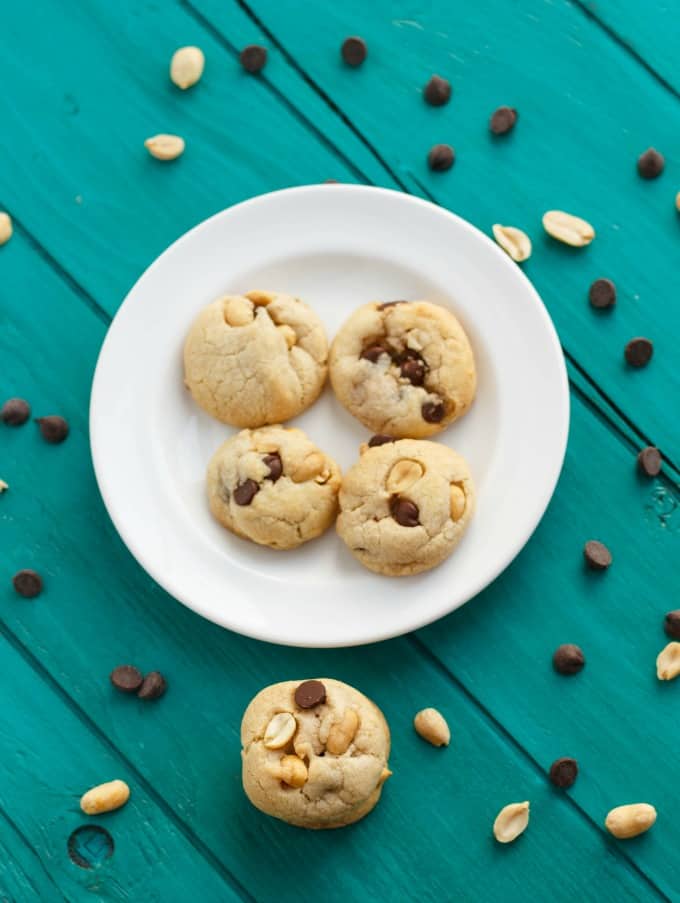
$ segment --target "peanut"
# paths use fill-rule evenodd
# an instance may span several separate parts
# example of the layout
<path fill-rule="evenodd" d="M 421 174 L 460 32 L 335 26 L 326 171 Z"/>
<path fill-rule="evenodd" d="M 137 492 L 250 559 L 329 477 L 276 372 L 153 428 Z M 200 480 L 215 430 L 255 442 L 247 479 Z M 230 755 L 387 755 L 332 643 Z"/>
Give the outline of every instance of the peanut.
<path fill-rule="evenodd" d="M 0 479 L 0 494 L 10 488 L 9 487 L 9 486 L 4 480 Z"/>
<path fill-rule="evenodd" d="M 264 746 L 270 749 L 276 749 L 284 747 L 288 744 L 296 732 L 297 726 L 297 721 L 292 713 L 282 712 L 273 716 L 269 722 L 265 731 L 264 740 Z"/>
<path fill-rule="evenodd" d="M 596 235 L 592 226 L 585 220 L 559 210 L 552 210 L 545 213 L 542 220 L 545 231 L 555 239 L 574 247 L 580 247 L 588 245 Z"/>
<path fill-rule="evenodd" d="M 299 483 L 316 478 L 323 473 L 325 466 L 325 458 L 320 452 L 313 452 L 304 459 L 291 474 L 291 478 L 294 482 Z"/>
<path fill-rule="evenodd" d="M 334 755 L 341 755 L 346 752 L 355 736 L 359 723 L 359 718 L 355 710 L 347 708 L 343 714 L 342 718 L 331 726 L 326 743 L 326 750 Z"/>
<path fill-rule="evenodd" d="M 408 459 L 403 459 L 396 462 L 391 469 L 387 477 L 386 484 L 387 490 L 392 493 L 399 494 L 406 492 L 416 481 L 422 477 L 424 470 L 421 464 L 416 461 Z"/>
<path fill-rule="evenodd" d="M 457 521 L 464 514 L 466 500 L 464 492 L 458 484 L 451 484 L 450 489 L 450 511 L 452 520 Z"/>
<path fill-rule="evenodd" d="M 657 676 L 659 680 L 672 680 L 680 674 L 680 642 L 669 642 L 659 654 L 656 660 L 657 672 Z"/>
<path fill-rule="evenodd" d="M 607 815 L 605 821 L 605 826 L 612 835 L 620 839 L 626 839 L 634 837 L 648 830 L 655 822 L 657 815 L 655 808 L 651 804 L 641 803 L 622 805 L 611 810 Z"/>
<path fill-rule="evenodd" d="M 433 745 L 439 747 L 448 745 L 450 741 L 450 730 L 446 721 L 439 711 L 433 708 L 427 708 L 418 712 L 414 719 L 414 727 L 417 733 L 424 739 Z"/>
<path fill-rule="evenodd" d="M 94 787 L 85 793 L 80 800 L 80 806 L 83 812 L 89 815 L 99 814 L 120 808 L 129 800 L 130 790 L 127 784 L 121 780 L 114 780 Z"/>
<path fill-rule="evenodd" d="M 282 324 L 277 327 L 279 331 L 285 339 L 288 349 L 292 348 L 296 344 L 297 340 L 297 336 L 293 328 L 286 324 Z"/>
<path fill-rule="evenodd" d="M 252 301 L 257 306 L 265 306 L 272 302 L 276 298 L 276 293 L 258 290 L 253 290 L 245 293 L 245 297 Z"/>
<path fill-rule="evenodd" d="M 197 46 L 185 46 L 176 50 L 172 57 L 170 67 L 170 78 L 177 87 L 184 90 L 196 84 L 200 79 L 204 71 L 205 60 L 203 52 Z"/>
<path fill-rule="evenodd" d="M 529 819 L 529 809 L 530 805 L 528 801 L 518 803 L 512 803 L 505 806 L 498 814 L 494 822 L 493 831 L 496 840 L 501 843 L 508 843 L 513 841 L 525 831 L 528 825 Z"/>
<path fill-rule="evenodd" d="M 0 212 L 0 246 L 5 244 L 12 237 L 13 229 L 11 218 L 6 212 Z"/>
<path fill-rule="evenodd" d="M 680 213 L 680 191 L 676 194 L 675 203 L 676 208 Z"/>
<path fill-rule="evenodd" d="M 227 323 L 234 327 L 243 326 L 247 325 L 253 321 L 253 311 L 252 304 L 240 297 L 232 297 L 225 302 L 224 309 L 224 316 Z"/>
<path fill-rule="evenodd" d="M 164 161 L 171 161 L 183 154 L 185 147 L 185 142 L 181 137 L 169 134 L 159 134 L 145 140 L 144 144 L 150 155 L 157 159 Z"/>
<path fill-rule="evenodd" d="M 532 250 L 532 245 L 528 236 L 522 231 L 515 227 L 494 224 L 492 227 L 493 234 L 496 241 L 503 250 L 516 262 L 522 262 L 526 260 L 530 257 Z"/>
<path fill-rule="evenodd" d="M 301 787 L 306 783 L 308 776 L 308 771 L 304 762 L 297 755 L 284 755 L 279 762 L 278 775 L 279 779 L 290 786 L 297 788 Z"/>

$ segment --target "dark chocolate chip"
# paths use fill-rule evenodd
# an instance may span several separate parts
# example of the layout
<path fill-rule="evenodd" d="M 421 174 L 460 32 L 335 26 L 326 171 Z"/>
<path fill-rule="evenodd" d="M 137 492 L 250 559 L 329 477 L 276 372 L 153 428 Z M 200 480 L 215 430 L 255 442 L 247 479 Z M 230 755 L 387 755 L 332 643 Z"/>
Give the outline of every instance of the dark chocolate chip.
<path fill-rule="evenodd" d="M 13 578 L 13 584 L 15 589 L 18 594 L 26 598 L 32 598 L 37 596 L 41 593 L 43 586 L 43 582 L 41 577 L 36 571 L 29 569 L 23 569 L 16 573 Z"/>
<path fill-rule="evenodd" d="M 375 447 L 380 446 L 384 444 L 390 443 L 396 440 L 392 437 L 388 436 L 384 434 L 375 434 L 368 442 L 368 447 Z"/>
<path fill-rule="evenodd" d="M 652 477 L 657 476 L 661 470 L 662 462 L 661 454 L 658 448 L 653 446 L 649 446 L 642 449 L 637 456 L 637 461 L 640 472 L 647 476 Z"/>
<path fill-rule="evenodd" d="M 574 783 L 578 774 L 578 765 L 576 759 L 569 757 L 562 757 L 554 761 L 550 767 L 549 776 L 551 782 L 556 786 L 562 788 L 570 788 Z"/>
<path fill-rule="evenodd" d="M 653 148 L 650 148 L 639 156 L 637 163 L 637 168 L 641 177 L 647 179 L 653 179 L 658 177 L 664 170 L 665 162 L 663 155 Z"/>
<path fill-rule="evenodd" d="M 573 644 L 563 644 L 558 647 L 553 656 L 553 665 L 556 671 L 565 675 L 572 675 L 578 673 L 583 667 L 585 663 L 585 659 L 582 650 L 577 646 Z"/>
<path fill-rule="evenodd" d="M 36 418 L 42 436 L 49 444 L 58 444 L 65 440 L 69 432 L 69 426 L 67 422 L 63 417 L 55 415 L 51 415 L 46 417 Z"/>
<path fill-rule="evenodd" d="M 281 476 L 283 468 L 281 459 L 279 454 L 275 452 L 275 453 L 268 454 L 263 457 L 264 464 L 269 467 L 269 473 L 266 478 L 275 483 Z"/>
<path fill-rule="evenodd" d="M 606 278 L 599 278 L 592 283 L 589 290 L 589 299 L 590 303 L 594 308 L 603 309 L 611 307 L 615 304 L 617 295 L 615 284 L 610 280 Z"/>
<path fill-rule="evenodd" d="M 377 306 L 376 310 L 383 310 L 387 308 L 395 306 L 400 304 L 409 303 L 404 300 L 394 300 L 396 301 L 384 302 Z"/>
<path fill-rule="evenodd" d="M 419 510 L 416 504 L 409 500 L 394 496 L 390 502 L 390 511 L 392 516 L 397 523 L 404 527 L 414 527 L 419 525 Z"/>
<path fill-rule="evenodd" d="M 451 85 L 449 81 L 437 75 L 433 75 L 425 86 L 424 93 L 424 98 L 430 105 L 439 106 L 446 104 L 449 100 L 451 95 Z"/>
<path fill-rule="evenodd" d="M 506 106 L 501 106 L 495 110 L 490 119 L 489 127 L 492 133 L 496 135 L 502 135 L 507 133 L 512 130 L 516 123 L 518 116 L 516 109 Z"/>
<path fill-rule="evenodd" d="M 389 351 L 385 347 L 378 345 L 373 345 L 364 349 L 361 354 L 360 357 L 375 363 L 382 354 L 389 354 Z"/>
<path fill-rule="evenodd" d="M 417 386 L 423 385 L 425 374 L 425 366 L 422 360 L 409 359 L 401 364 L 401 376 L 409 380 L 412 385 Z"/>
<path fill-rule="evenodd" d="M 250 73 L 257 73 L 263 69 L 267 60 L 267 49 L 259 45 L 253 44 L 247 46 L 241 51 L 240 58 L 240 63 L 245 70 Z"/>
<path fill-rule="evenodd" d="M 455 160 L 455 151 L 449 144 L 436 144 L 430 150 L 427 158 L 429 167 L 432 171 L 441 172 L 449 170 L 452 166 Z"/>
<path fill-rule="evenodd" d="M 326 689 L 323 683 L 317 680 L 307 680 L 300 684 L 296 689 L 294 695 L 295 703 L 301 708 L 305 709 L 312 708 L 326 701 Z"/>
<path fill-rule="evenodd" d="M 110 675 L 110 680 L 114 687 L 119 690 L 126 693 L 136 692 L 142 684 L 144 678 L 140 670 L 131 665 L 122 665 L 115 668 Z"/>
<path fill-rule="evenodd" d="M 166 692 L 167 686 L 167 682 L 163 675 L 157 671 L 152 671 L 145 676 L 137 694 L 140 699 L 147 700 L 151 700 L 159 698 Z"/>
<path fill-rule="evenodd" d="M 0 412 L 0 418 L 6 424 L 12 426 L 18 426 L 24 424 L 30 416 L 30 406 L 25 400 L 18 398 L 10 398 L 4 404 Z"/>
<path fill-rule="evenodd" d="M 250 504 L 255 496 L 258 492 L 260 487 L 253 479 L 248 478 L 236 487 L 233 493 L 234 501 L 240 506 L 246 506 Z"/>
<path fill-rule="evenodd" d="M 664 620 L 664 629 L 667 635 L 675 639 L 680 639 L 680 610 L 674 610 L 667 613 Z"/>
<path fill-rule="evenodd" d="M 365 41 L 359 37 L 354 36 L 346 38 L 341 47 L 341 54 L 344 61 L 347 65 L 354 67 L 360 66 L 365 60 L 367 56 L 367 47 Z"/>
<path fill-rule="evenodd" d="M 612 556 L 608 548 L 602 543 L 598 541 L 592 540 L 585 543 L 583 552 L 585 561 L 588 566 L 595 570 L 605 570 L 612 564 Z"/>
<path fill-rule="evenodd" d="M 628 342 L 624 349 L 625 358 L 629 365 L 637 368 L 645 366 L 649 362 L 653 355 L 653 344 L 649 339 L 642 337 L 636 337 Z"/>
<path fill-rule="evenodd" d="M 444 406 L 442 402 L 426 402 L 422 405 L 421 410 L 422 416 L 425 421 L 431 423 L 440 423 L 444 416 Z"/>

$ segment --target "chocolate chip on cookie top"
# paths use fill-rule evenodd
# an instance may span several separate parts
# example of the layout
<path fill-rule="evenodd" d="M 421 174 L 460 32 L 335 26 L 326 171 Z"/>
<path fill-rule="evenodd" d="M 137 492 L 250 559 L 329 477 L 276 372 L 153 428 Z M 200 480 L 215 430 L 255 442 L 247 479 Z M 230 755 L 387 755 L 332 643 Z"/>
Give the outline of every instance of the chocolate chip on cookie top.
<path fill-rule="evenodd" d="M 235 489 L 233 494 L 234 500 L 238 506 L 243 506 L 250 505 L 254 497 L 259 492 L 260 486 L 252 479 L 248 478 L 244 482 L 239 484 Z"/>
<path fill-rule="evenodd" d="M 269 469 L 269 474 L 264 478 L 275 482 L 278 480 L 282 474 L 283 468 L 281 458 L 277 451 L 266 455 L 263 457 L 263 461 Z"/>
<path fill-rule="evenodd" d="M 380 446 L 384 444 L 390 443 L 396 441 L 393 437 L 383 434 L 375 434 L 368 442 L 368 447 L 375 447 Z"/>
<path fill-rule="evenodd" d="M 430 423 L 439 423 L 443 419 L 445 411 L 444 404 L 441 402 L 425 402 L 421 408 L 422 416 L 424 420 Z"/>
<path fill-rule="evenodd" d="M 312 708 L 325 702 L 326 698 L 326 689 L 324 685 L 320 680 L 306 680 L 296 688 L 294 695 L 295 703 L 301 708 L 305 709 Z"/>
<path fill-rule="evenodd" d="M 404 527 L 414 527 L 419 525 L 419 510 L 417 505 L 412 501 L 398 497 L 394 497 L 390 502 L 390 512 L 395 521 L 400 525 Z"/>

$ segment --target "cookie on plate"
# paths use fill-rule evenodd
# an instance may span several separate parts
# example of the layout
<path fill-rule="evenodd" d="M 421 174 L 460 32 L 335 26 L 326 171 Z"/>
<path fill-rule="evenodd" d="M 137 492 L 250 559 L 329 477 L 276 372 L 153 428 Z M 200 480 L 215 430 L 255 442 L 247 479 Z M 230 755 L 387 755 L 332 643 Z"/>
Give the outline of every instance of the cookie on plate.
<path fill-rule="evenodd" d="M 363 446 L 360 459 L 344 476 L 340 493 L 340 514 L 337 520 L 337 532 L 358 560 L 370 570 L 389 576 L 411 575 L 434 568 L 449 556 L 465 532 L 474 509 L 474 487 L 467 463 L 461 456 L 446 446 L 425 440 L 404 439 Z M 374 442 L 388 437 L 376 437 Z"/>
<path fill-rule="evenodd" d="M 390 749 L 390 732 L 383 714 L 374 703 L 356 689 L 337 680 L 323 678 L 305 681 L 286 681 L 265 688 L 254 697 L 244 713 L 241 728 L 243 788 L 253 805 L 264 812 L 294 825 L 315 829 L 340 827 L 353 823 L 368 814 L 378 802 L 384 782 L 391 774 L 387 766 Z"/>
<path fill-rule="evenodd" d="M 326 380 L 328 347 L 323 325 L 311 308 L 293 296 L 276 292 L 252 291 L 242 295 L 229 295 L 219 298 L 202 310 L 191 327 L 184 346 L 185 383 L 198 405 L 218 420 L 239 427 L 254 427 L 286 421 L 301 413 L 317 399 Z"/>
<path fill-rule="evenodd" d="M 343 325 L 332 344 L 330 355 L 330 378 L 335 393 L 344 407 L 371 430 L 398 438 L 406 437 L 419 438 L 436 434 L 465 413 L 473 401 L 476 385 L 475 363 L 468 338 L 455 316 L 443 307 L 425 301 L 372 302 L 357 309 Z"/>
<path fill-rule="evenodd" d="M 302 430 L 275 425 L 254 430 L 243 430 L 223 443 L 211 459 L 207 472 L 207 486 L 210 509 L 218 521 L 229 530 L 256 543 L 278 549 L 291 549 L 320 535 L 333 523 L 337 510 L 337 498 L 341 480 L 340 470 L 334 460 L 319 450 Z"/>

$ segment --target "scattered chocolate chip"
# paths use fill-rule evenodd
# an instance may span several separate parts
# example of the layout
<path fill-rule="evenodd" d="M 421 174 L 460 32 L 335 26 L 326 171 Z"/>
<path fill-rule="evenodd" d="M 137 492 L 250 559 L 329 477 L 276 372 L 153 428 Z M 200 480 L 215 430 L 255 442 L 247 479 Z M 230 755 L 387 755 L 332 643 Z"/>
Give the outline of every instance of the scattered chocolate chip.
<path fill-rule="evenodd" d="M 110 680 L 114 687 L 119 690 L 126 693 L 131 693 L 137 691 L 142 684 L 144 678 L 140 670 L 131 665 L 122 665 L 115 668 L 110 675 Z"/>
<path fill-rule="evenodd" d="M 240 58 L 240 63 L 245 70 L 250 73 L 257 73 L 263 69 L 267 60 L 267 49 L 262 46 L 253 44 L 247 46 L 241 51 Z"/>
<path fill-rule="evenodd" d="M 629 365 L 637 368 L 645 366 L 649 362 L 653 355 L 653 344 L 649 339 L 642 337 L 636 337 L 628 342 L 624 349 L 625 358 Z"/>
<path fill-rule="evenodd" d="M 361 354 L 360 357 L 375 363 L 382 354 L 389 354 L 389 351 L 385 347 L 378 345 L 373 345 L 364 349 Z"/>
<path fill-rule="evenodd" d="M 167 682 L 163 675 L 157 671 L 152 671 L 145 676 L 141 685 L 136 695 L 141 699 L 146 700 L 151 700 L 159 698 L 166 692 L 167 686 Z"/>
<path fill-rule="evenodd" d="M 339 180 L 332 178 L 328 178 L 324 180 L 324 184 L 339 184 Z"/>
<path fill-rule="evenodd" d="M 640 472 L 647 476 L 652 477 L 657 476 L 661 470 L 662 462 L 661 454 L 658 448 L 653 446 L 649 446 L 642 449 L 637 456 L 637 461 Z"/>
<path fill-rule="evenodd" d="M 516 109 L 506 106 L 501 106 L 495 110 L 490 119 L 489 127 L 492 133 L 496 135 L 502 135 L 507 133 L 513 129 L 517 121 L 518 115 Z"/>
<path fill-rule="evenodd" d="M 605 570 L 612 564 L 612 556 L 608 548 L 602 543 L 598 541 L 592 540 L 585 543 L 583 552 L 585 561 L 588 566 L 595 570 Z"/>
<path fill-rule="evenodd" d="M 440 423 L 444 416 L 444 406 L 442 402 L 425 402 L 420 409 L 424 420 L 431 423 Z"/>
<path fill-rule="evenodd" d="M 675 639 L 680 639 L 680 610 L 674 610 L 667 613 L 664 620 L 664 629 L 667 635 Z"/>
<path fill-rule="evenodd" d="M 570 788 L 574 783 L 578 774 L 578 765 L 576 759 L 569 757 L 562 757 L 554 761 L 550 767 L 549 776 L 551 782 L 556 786 L 562 788 Z"/>
<path fill-rule="evenodd" d="M 410 381 L 412 385 L 417 386 L 423 385 L 425 374 L 425 365 L 421 360 L 409 359 L 402 363 L 400 371 L 402 376 Z"/>
<path fill-rule="evenodd" d="M 307 680 L 300 684 L 296 689 L 294 695 L 295 703 L 301 708 L 305 709 L 312 708 L 326 701 L 326 689 L 323 683 L 317 680 Z"/>
<path fill-rule="evenodd" d="M 24 399 L 16 398 L 10 398 L 4 404 L 0 412 L 0 418 L 6 424 L 12 426 L 18 426 L 24 424 L 30 416 L 30 406 Z"/>
<path fill-rule="evenodd" d="M 58 444 L 65 440 L 69 433 L 69 426 L 66 420 L 62 417 L 55 415 L 51 415 L 46 417 L 36 418 L 42 436 L 49 444 Z"/>
<path fill-rule="evenodd" d="M 264 456 L 263 460 L 269 469 L 269 473 L 266 478 L 275 483 L 281 476 L 283 467 L 279 453 L 272 453 Z"/>
<path fill-rule="evenodd" d="M 409 303 L 404 300 L 394 300 L 396 301 L 384 302 L 378 305 L 376 309 L 381 311 L 387 308 L 395 306 L 400 304 Z"/>
<path fill-rule="evenodd" d="M 234 502 L 241 506 L 246 506 L 250 504 L 259 490 L 259 485 L 252 479 L 248 478 L 236 487 L 233 493 Z"/>
<path fill-rule="evenodd" d="M 368 442 L 368 447 L 375 447 L 380 446 L 384 444 L 390 443 L 396 440 L 392 437 L 388 436 L 384 434 L 375 434 Z"/>
<path fill-rule="evenodd" d="M 419 525 L 419 510 L 416 504 L 409 500 L 394 496 L 390 502 L 390 511 L 392 516 L 397 523 L 404 527 L 414 527 Z"/>
<path fill-rule="evenodd" d="M 594 308 L 603 309 L 611 307 L 615 304 L 617 295 L 615 284 L 610 280 L 606 278 L 599 278 L 592 283 L 589 290 L 589 299 L 590 303 Z"/>
<path fill-rule="evenodd" d="M 658 177 L 664 170 L 665 162 L 663 155 L 653 148 L 650 148 L 639 156 L 637 163 L 637 168 L 641 177 L 647 179 L 653 179 Z"/>
<path fill-rule="evenodd" d="M 455 151 L 449 144 L 435 144 L 428 153 L 428 163 L 429 167 L 432 171 L 441 172 L 449 170 L 452 166 L 455 160 Z"/>
<path fill-rule="evenodd" d="M 13 584 L 17 593 L 23 597 L 28 598 L 32 598 L 37 596 L 41 593 L 43 586 L 43 582 L 41 577 L 36 571 L 29 569 L 23 569 L 16 573 L 13 578 Z"/>
<path fill-rule="evenodd" d="M 425 86 L 424 93 L 424 98 L 430 105 L 439 106 L 446 104 L 449 100 L 451 95 L 451 85 L 449 81 L 437 75 L 433 75 Z"/>
<path fill-rule="evenodd" d="M 582 650 L 577 646 L 573 644 L 563 644 L 558 647 L 553 656 L 553 663 L 555 670 L 564 675 L 572 675 L 578 673 L 583 667 L 585 663 L 585 659 Z"/>
<path fill-rule="evenodd" d="M 365 60 L 367 56 L 367 47 L 365 41 L 359 37 L 354 36 L 346 38 L 341 47 L 341 54 L 344 61 L 347 65 L 354 67 L 360 66 Z"/>

